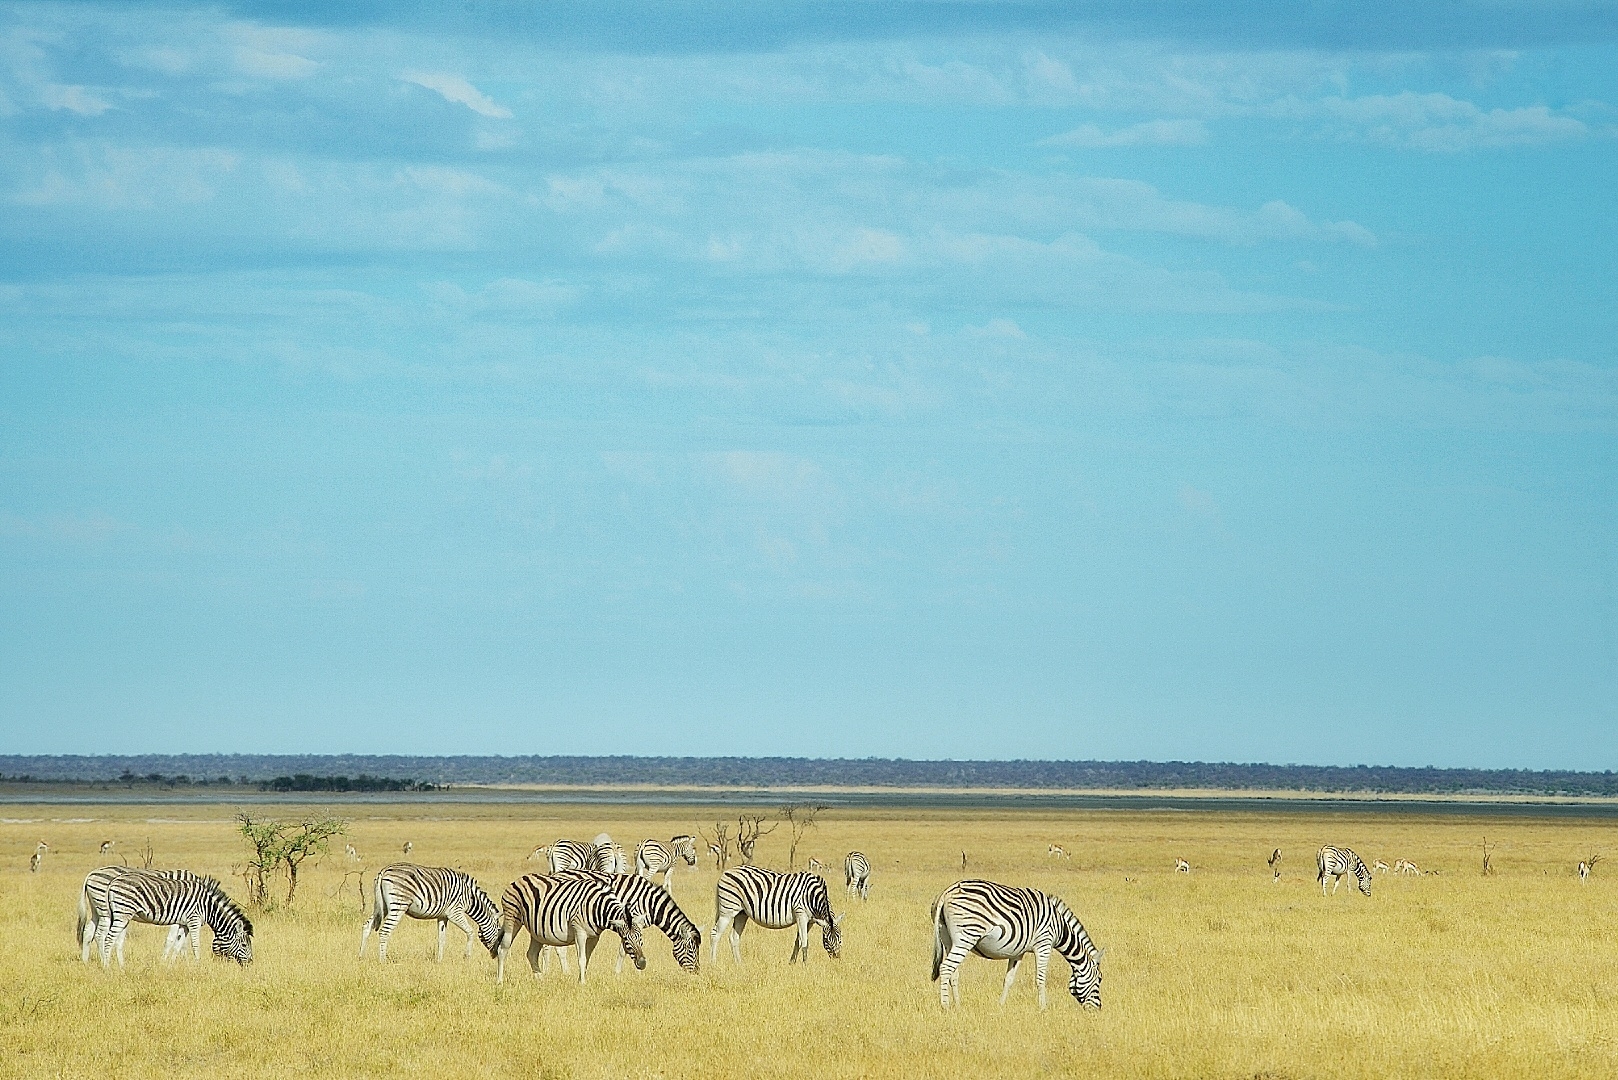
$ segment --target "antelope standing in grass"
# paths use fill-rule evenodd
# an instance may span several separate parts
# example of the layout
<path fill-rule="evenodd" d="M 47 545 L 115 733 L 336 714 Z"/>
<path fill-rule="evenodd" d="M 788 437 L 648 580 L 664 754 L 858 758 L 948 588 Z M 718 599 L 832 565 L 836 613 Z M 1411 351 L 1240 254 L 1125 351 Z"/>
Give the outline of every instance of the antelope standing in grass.
<path fill-rule="evenodd" d="M 1577 872 L 1581 886 L 1586 883 L 1593 867 L 1602 857 L 1598 854 L 1593 854 L 1585 860 L 1579 862 L 1577 868 Z"/>
<path fill-rule="evenodd" d="M 1182 858 L 1177 858 L 1175 862 L 1175 871 L 1178 873 L 1184 873 L 1189 874 L 1191 870 L 1190 864 Z"/>
<path fill-rule="evenodd" d="M 1052 858 L 1067 859 L 1070 857 L 1061 844 L 1049 844 L 1048 851 L 1048 856 Z"/>
<path fill-rule="evenodd" d="M 1271 868 L 1273 873 L 1272 882 L 1279 882 L 1281 875 L 1282 852 L 1280 848 L 1275 848 L 1268 860 L 1268 864 Z"/>

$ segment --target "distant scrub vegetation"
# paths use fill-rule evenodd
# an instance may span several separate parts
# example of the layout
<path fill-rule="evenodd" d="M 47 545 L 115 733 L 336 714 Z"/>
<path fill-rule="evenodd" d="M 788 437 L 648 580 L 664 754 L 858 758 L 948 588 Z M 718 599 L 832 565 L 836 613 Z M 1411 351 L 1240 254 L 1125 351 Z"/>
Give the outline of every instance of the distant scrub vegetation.
<path fill-rule="evenodd" d="M 233 783 L 289 792 L 433 791 L 452 784 L 511 784 L 771 787 L 784 785 L 947 788 L 1296 790 L 1339 793 L 1618 796 L 1618 773 L 1598 772 L 1285 765 L 1192 762 L 1010 761 L 917 761 L 900 759 L 698 758 L 603 756 L 423 757 L 372 755 L 146 755 L 138 756 L 0 756 L 0 781 L 83 782 L 177 786 Z"/>

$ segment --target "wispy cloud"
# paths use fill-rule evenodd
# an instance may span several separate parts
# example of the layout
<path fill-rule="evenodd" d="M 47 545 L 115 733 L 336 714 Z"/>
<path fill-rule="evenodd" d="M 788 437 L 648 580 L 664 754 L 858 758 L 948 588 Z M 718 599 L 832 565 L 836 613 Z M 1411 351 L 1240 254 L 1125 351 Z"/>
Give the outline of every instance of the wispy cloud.
<path fill-rule="evenodd" d="M 1473 150 L 1545 145 L 1580 140 L 1590 133 L 1583 121 L 1541 105 L 1487 109 L 1447 94 L 1406 91 L 1398 94 L 1353 97 L 1333 96 L 1314 101 L 1284 100 L 1266 110 L 1276 115 L 1326 120 L 1339 137 L 1352 138 L 1434 152 L 1460 152 Z"/>
<path fill-rule="evenodd" d="M 513 115 L 511 111 L 499 105 L 462 77 L 443 72 L 406 71 L 399 76 L 403 81 L 415 84 L 434 91 L 450 102 L 463 105 L 479 115 L 496 119 L 510 119 Z"/>
<path fill-rule="evenodd" d="M 1189 146 L 1202 145 L 1208 141 L 1207 131 L 1201 121 L 1192 119 L 1167 120 L 1163 119 L 1144 122 L 1106 132 L 1094 123 L 1083 124 L 1069 131 L 1041 140 L 1037 145 L 1055 147 L 1100 148 L 1143 146 Z"/>
<path fill-rule="evenodd" d="M 242 74 L 254 77 L 282 79 L 302 79 L 313 75 L 320 66 L 317 62 L 292 53 L 272 52 L 240 45 L 234 51 L 234 59 L 237 70 Z"/>

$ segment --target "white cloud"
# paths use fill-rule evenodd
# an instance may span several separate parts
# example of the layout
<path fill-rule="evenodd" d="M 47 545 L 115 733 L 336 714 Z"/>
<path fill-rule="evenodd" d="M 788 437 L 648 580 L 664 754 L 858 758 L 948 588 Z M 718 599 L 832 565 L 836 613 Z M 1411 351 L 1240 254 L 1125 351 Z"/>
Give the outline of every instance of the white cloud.
<path fill-rule="evenodd" d="M 271 52 L 246 46 L 238 46 L 234 51 L 235 68 L 242 74 L 258 78 L 298 79 L 310 77 L 320 66 L 317 62 L 291 53 Z"/>
<path fill-rule="evenodd" d="M 1185 146 L 1202 145 L 1209 139 L 1202 121 L 1191 119 L 1148 121 L 1108 132 L 1093 124 L 1084 124 L 1067 132 L 1041 140 L 1038 145 L 1057 147 L 1102 148 L 1133 146 Z"/>
<path fill-rule="evenodd" d="M 41 88 L 40 95 L 42 103 L 52 110 L 69 111 L 79 115 L 96 116 L 112 108 L 110 104 L 83 86 L 54 84 L 50 84 Z"/>
<path fill-rule="evenodd" d="M 406 71 L 399 76 L 402 80 L 434 91 L 450 102 L 463 105 L 479 115 L 496 119 L 510 119 L 513 115 L 510 110 L 499 105 L 462 77 L 448 73 L 438 72 Z"/>

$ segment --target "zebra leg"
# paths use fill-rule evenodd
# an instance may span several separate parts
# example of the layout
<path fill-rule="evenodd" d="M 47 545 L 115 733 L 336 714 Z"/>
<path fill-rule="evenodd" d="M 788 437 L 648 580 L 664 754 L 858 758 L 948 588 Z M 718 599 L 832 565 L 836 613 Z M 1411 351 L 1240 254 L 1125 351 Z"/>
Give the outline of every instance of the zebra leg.
<path fill-rule="evenodd" d="M 536 977 L 544 975 L 544 947 L 538 935 L 531 933 L 527 956 L 531 970 Z"/>
<path fill-rule="evenodd" d="M 958 983 L 960 968 L 971 948 L 963 940 L 955 940 L 940 964 L 940 987 L 941 1003 L 944 1008 L 949 1008 L 953 1002 L 957 1006 L 961 1003 Z"/>
<path fill-rule="evenodd" d="M 1036 977 L 1039 1005 L 1042 1011 L 1046 1008 L 1046 980 L 1051 946 L 1047 945 L 1036 951 Z"/>
<path fill-rule="evenodd" d="M 471 923 L 464 911 L 454 910 L 447 917 L 455 926 L 466 934 L 467 938 L 464 959 L 471 959 L 475 935 L 475 928 Z"/>
<path fill-rule="evenodd" d="M 579 981 L 581 985 L 585 982 L 587 968 L 590 955 L 593 950 L 596 939 L 587 935 L 582 926 L 576 924 L 573 928 L 574 945 L 576 950 L 579 968 Z"/>
<path fill-rule="evenodd" d="M 716 968 L 720 941 L 727 933 L 732 922 L 732 916 L 719 915 L 711 934 L 711 962 Z M 737 958 L 739 963 L 739 952 Z"/>
<path fill-rule="evenodd" d="M 437 936 L 437 948 L 436 961 L 441 963 L 442 959 L 447 928 L 447 919 L 441 918 L 437 920 L 438 935 Z"/>
<path fill-rule="evenodd" d="M 793 962 L 801 956 L 806 965 L 809 952 L 809 926 L 810 922 L 807 910 L 801 909 L 797 913 L 797 924 L 794 948 L 789 963 Z"/>
<path fill-rule="evenodd" d="M 741 912 L 735 917 L 730 934 L 730 939 L 735 961 L 739 966 L 742 962 L 739 944 L 741 936 L 749 919 L 745 912 Z"/>
<path fill-rule="evenodd" d="M 1334 875 L 1332 879 L 1332 886 L 1331 895 L 1334 896 L 1341 882 L 1341 875 Z"/>
<path fill-rule="evenodd" d="M 1001 1007 L 1006 1003 L 1017 972 L 1025 956 L 1020 955 L 1009 959 L 1000 1003 Z"/>
<path fill-rule="evenodd" d="M 202 919 L 200 913 L 188 929 L 194 961 L 200 963 L 200 935 Z"/>
<path fill-rule="evenodd" d="M 379 960 L 383 961 L 387 960 L 387 948 L 391 934 L 397 926 L 403 915 L 403 908 L 396 908 L 387 913 L 378 932 L 378 950 Z"/>

